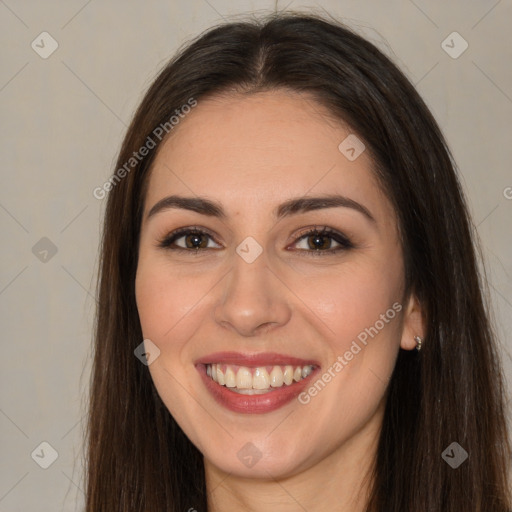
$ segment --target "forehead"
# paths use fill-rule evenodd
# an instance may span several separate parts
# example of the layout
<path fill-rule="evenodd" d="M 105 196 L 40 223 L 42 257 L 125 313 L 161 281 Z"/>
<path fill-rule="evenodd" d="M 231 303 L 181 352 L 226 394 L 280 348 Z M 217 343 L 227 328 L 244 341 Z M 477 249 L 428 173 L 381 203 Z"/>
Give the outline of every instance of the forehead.
<path fill-rule="evenodd" d="M 338 147 L 351 135 L 350 129 L 340 121 L 335 121 L 325 108 L 309 96 L 286 91 L 273 91 L 248 95 L 222 95 L 199 101 L 193 111 L 185 117 L 161 146 L 152 167 L 146 201 L 146 211 L 155 202 L 169 194 L 204 195 L 215 198 L 224 204 L 229 215 L 230 207 L 260 212 L 266 208 L 273 209 L 277 202 L 293 197 L 323 193 L 340 193 L 367 204 L 378 215 L 392 214 L 391 206 L 383 194 L 371 169 L 373 162 L 366 150 L 352 162 Z"/>

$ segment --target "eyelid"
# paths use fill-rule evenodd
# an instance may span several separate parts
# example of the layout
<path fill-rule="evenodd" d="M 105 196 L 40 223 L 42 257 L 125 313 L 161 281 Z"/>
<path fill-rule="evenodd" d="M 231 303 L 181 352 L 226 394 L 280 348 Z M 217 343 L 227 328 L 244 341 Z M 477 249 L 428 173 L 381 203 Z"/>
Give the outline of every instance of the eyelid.
<path fill-rule="evenodd" d="M 297 241 L 303 238 L 308 235 L 317 234 L 331 237 L 332 239 L 335 236 L 342 239 L 347 244 L 351 243 L 349 237 L 339 231 L 334 229 L 327 226 L 321 226 L 316 225 L 303 228 L 298 233 L 293 235 L 293 240 Z"/>

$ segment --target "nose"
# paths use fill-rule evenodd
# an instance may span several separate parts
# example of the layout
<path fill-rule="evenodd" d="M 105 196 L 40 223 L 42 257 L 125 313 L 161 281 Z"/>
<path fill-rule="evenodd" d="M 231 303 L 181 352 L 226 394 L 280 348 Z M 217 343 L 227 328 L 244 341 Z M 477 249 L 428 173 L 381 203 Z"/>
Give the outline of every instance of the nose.
<path fill-rule="evenodd" d="M 248 337 L 260 335 L 271 330 L 287 324 L 291 317 L 291 309 L 287 297 L 287 289 L 268 267 L 265 256 L 261 255 L 253 262 L 249 264 L 235 253 L 232 270 L 226 276 L 218 303 L 215 307 L 215 319 L 218 324 L 234 331 L 241 336 Z"/>

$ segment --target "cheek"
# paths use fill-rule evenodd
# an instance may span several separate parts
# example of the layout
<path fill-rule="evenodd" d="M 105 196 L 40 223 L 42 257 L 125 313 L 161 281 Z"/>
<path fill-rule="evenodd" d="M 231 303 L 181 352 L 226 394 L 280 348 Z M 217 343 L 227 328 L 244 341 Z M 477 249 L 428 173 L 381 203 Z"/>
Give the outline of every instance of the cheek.
<path fill-rule="evenodd" d="M 403 306 L 400 302 L 402 297 L 401 260 L 397 258 L 386 263 L 379 264 L 362 260 L 345 270 L 313 280 L 309 286 L 304 285 L 297 292 L 322 321 L 324 337 L 323 341 L 329 354 L 323 371 L 326 392 L 322 383 L 308 390 L 303 403 L 308 402 L 319 418 L 325 416 L 325 424 L 332 424 L 333 417 L 338 417 L 334 424 L 341 425 L 346 421 L 346 415 L 350 410 L 355 424 L 372 414 L 383 397 L 395 364 L 399 346 Z"/>
<path fill-rule="evenodd" d="M 334 271 L 306 279 L 296 281 L 294 288 L 295 293 L 323 324 L 326 338 L 337 353 L 343 353 L 357 336 L 377 323 L 378 330 L 386 333 L 386 337 L 392 331 L 397 332 L 396 310 L 392 309 L 392 305 L 401 300 L 402 292 L 401 266 L 399 258 L 395 262 L 382 264 L 362 260 Z M 385 315 L 383 329 L 381 315 Z M 386 317 L 386 312 L 391 309 L 390 313 Z"/>
<path fill-rule="evenodd" d="M 199 412 L 190 407 L 196 403 L 189 398 L 196 396 L 197 390 L 193 387 L 197 379 L 194 368 L 190 363 L 190 356 L 187 352 L 187 342 L 197 328 L 197 323 L 188 321 L 201 307 L 199 303 L 201 294 L 198 286 L 193 286 L 189 280 L 176 278 L 176 271 L 172 274 L 165 263 L 142 258 L 139 262 L 135 284 L 137 305 L 143 336 L 157 345 L 160 351 L 159 356 L 148 368 L 155 387 L 162 400 L 175 419 L 186 432 L 191 433 L 195 432 L 194 419 Z M 194 439 L 198 439 L 198 435 L 193 435 Z"/>
<path fill-rule="evenodd" d="M 162 343 L 172 335 L 183 318 L 190 314 L 195 304 L 198 304 L 204 295 L 204 291 L 197 281 L 179 277 L 169 266 L 158 261 L 147 261 L 143 259 L 139 263 L 135 284 L 136 298 L 137 307 L 144 336 Z M 171 337 L 176 339 L 176 335 Z"/>

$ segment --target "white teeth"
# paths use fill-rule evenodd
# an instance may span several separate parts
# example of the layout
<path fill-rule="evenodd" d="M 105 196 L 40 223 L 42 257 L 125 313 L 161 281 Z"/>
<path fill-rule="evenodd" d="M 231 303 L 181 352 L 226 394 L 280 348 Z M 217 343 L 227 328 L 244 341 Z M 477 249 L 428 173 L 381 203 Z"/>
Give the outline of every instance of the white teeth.
<path fill-rule="evenodd" d="M 314 367 L 310 364 L 303 367 L 295 367 L 291 365 L 281 366 L 248 368 L 248 367 L 217 363 L 206 365 L 206 374 L 220 385 L 226 386 L 232 390 L 244 394 L 259 394 L 270 391 L 274 388 L 278 388 L 284 385 L 289 386 L 295 381 L 297 382 L 309 376 L 312 372 Z M 221 368 L 225 368 L 224 372 Z"/>
<path fill-rule="evenodd" d="M 306 366 L 302 368 L 302 370 L 301 374 L 302 378 L 306 378 L 307 376 L 311 374 L 312 370 L 310 366 Z"/>
<path fill-rule="evenodd" d="M 288 365 L 289 366 L 285 366 L 285 368 L 283 376 L 284 383 L 287 385 L 291 385 L 293 381 L 293 367 Z"/>
<path fill-rule="evenodd" d="M 280 387 L 282 386 L 284 381 L 283 378 L 283 373 L 282 369 L 278 366 L 274 366 L 270 374 L 270 385 L 273 387 Z"/>
<path fill-rule="evenodd" d="M 220 365 L 217 365 L 217 371 L 216 369 L 217 378 L 217 382 L 221 385 L 225 385 L 225 379 L 224 374 L 221 369 Z"/>
<path fill-rule="evenodd" d="M 226 370 L 225 375 L 225 383 L 226 387 L 231 388 L 235 388 L 236 386 L 236 377 L 234 372 L 229 366 Z"/>
<path fill-rule="evenodd" d="M 252 380 L 252 385 L 253 389 L 257 389 L 259 390 L 264 389 L 268 389 L 270 386 L 270 378 L 268 373 L 265 368 L 255 368 Z"/>
<path fill-rule="evenodd" d="M 251 389 L 253 382 L 252 375 L 249 369 L 242 366 L 237 372 L 236 381 L 236 387 L 240 389 Z"/>

